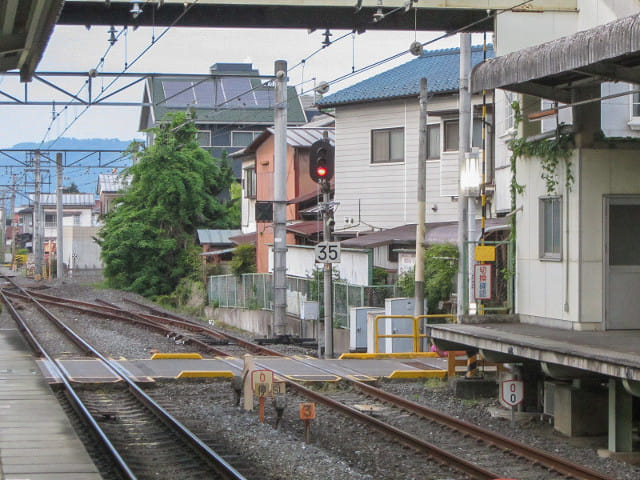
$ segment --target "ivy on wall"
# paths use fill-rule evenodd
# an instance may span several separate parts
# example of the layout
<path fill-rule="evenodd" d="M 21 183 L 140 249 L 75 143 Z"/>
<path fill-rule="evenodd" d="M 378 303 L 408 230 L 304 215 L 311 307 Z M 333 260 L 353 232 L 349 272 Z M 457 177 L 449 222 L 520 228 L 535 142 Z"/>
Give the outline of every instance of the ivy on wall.
<path fill-rule="evenodd" d="M 515 176 L 517 159 L 523 157 L 538 158 L 542 169 L 541 177 L 545 182 L 547 194 L 555 194 L 559 183 L 559 170 L 563 163 L 565 168 L 565 186 L 570 190 L 575 180 L 572 173 L 570 157 L 574 146 L 572 133 L 562 133 L 562 124 L 558 124 L 555 137 L 536 140 L 528 140 L 524 138 L 514 138 L 508 142 L 508 147 L 511 151 L 510 166 L 512 174 L 511 185 L 511 192 L 512 200 L 515 201 L 515 195 L 523 193 L 524 186 L 517 183 Z M 519 102 L 514 101 L 511 106 L 514 111 L 515 127 L 523 120 Z"/>

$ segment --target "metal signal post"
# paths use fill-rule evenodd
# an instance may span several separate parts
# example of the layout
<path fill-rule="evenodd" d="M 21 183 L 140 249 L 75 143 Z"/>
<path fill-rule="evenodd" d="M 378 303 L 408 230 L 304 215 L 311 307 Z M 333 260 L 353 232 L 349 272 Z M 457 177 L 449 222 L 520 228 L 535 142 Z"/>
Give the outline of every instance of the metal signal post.
<path fill-rule="evenodd" d="M 319 184 L 323 194 L 322 210 L 323 220 L 323 242 L 331 242 L 331 233 L 333 221 L 330 203 L 330 181 L 334 173 L 334 148 L 326 137 L 315 142 L 311 145 L 309 157 L 309 173 L 312 179 Z M 324 354 L 325 358 L 333 358 L 333 329 L 332 294 L 332 263 L 325 263 L 323 268 L 324 316 L 324 333 L 325 337 L 324 342 L 325 350 Z"/>

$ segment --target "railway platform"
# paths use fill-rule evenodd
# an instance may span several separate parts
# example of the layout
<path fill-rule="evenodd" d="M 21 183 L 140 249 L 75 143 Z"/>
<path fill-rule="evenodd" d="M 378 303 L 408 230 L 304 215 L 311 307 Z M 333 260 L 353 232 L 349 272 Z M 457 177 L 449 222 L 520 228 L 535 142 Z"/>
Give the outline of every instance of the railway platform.
<path fill-rule="evenodd" d="M 41 374 L 30 350 L 16 329 L 0 329 L 0 467 L 2 480 L 98 480 L 102 478 L 78 437 L 53 392 Z"/>

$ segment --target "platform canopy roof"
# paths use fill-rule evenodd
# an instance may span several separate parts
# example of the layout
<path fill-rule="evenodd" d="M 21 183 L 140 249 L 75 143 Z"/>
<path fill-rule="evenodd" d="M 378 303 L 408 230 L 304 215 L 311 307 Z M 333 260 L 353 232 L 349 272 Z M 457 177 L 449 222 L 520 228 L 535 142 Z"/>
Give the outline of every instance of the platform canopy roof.
<path fill-rule="evenodd" d="M 572 90 L 597 85 L 603 82 L 618 81 L 640 84 L 640 13 L 568 36 L 491 59 L 475 67 L 472 72 L 471 87 L 473 92 L 498 88 L 571 104 Z"/>
<path fill-rule="evenodd" d="M 21 82 L 31 81 L 34 71 L 42 55 L 63 5 L 64 0 L 1 0 L 0 5 L 0 73 L 16 69 L 20 71 Z"/>

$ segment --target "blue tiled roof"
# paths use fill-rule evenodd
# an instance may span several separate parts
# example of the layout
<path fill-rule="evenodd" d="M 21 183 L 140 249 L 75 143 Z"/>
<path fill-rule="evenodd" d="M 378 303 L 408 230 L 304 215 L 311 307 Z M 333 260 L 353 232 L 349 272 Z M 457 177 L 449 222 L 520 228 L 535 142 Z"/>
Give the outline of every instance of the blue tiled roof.
<path fill-rule="evenodd" d="M 459 87 L 459 48 L 424 51 L 420 57 L 351 86 L 317 101 L 317 105 L 323 107 L 380 100 L 419 95 L 421 78 L 426 77 L 428 81 L 428 92 L 436 94 L 457 91 Z M 472 65 L 474 66 L 483 60 L 482 46 L 473 46 L 472 51 Z M 487 46 L 487 58 L 494 57 L 492 45 Z"/>

